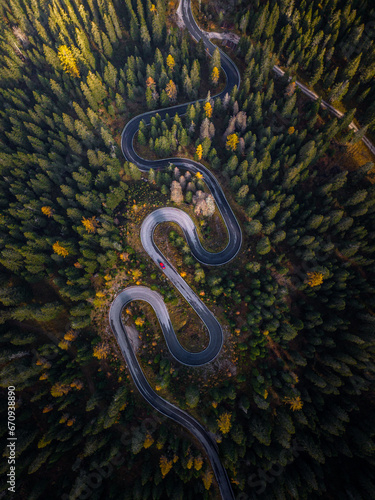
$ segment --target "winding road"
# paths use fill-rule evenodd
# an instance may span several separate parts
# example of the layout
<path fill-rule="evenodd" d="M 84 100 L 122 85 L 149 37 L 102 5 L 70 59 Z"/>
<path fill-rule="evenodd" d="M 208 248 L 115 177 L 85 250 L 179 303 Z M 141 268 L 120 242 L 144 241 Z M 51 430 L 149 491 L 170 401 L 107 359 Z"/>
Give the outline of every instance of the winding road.
<path fill-rule="evenodd" d="M 160 270 L 159 262 L 165 263 L 164 273 L 206 325 L 209 333 L 209 344 L 202 352 L 192 353 L 184 349 L 178 341 L 162 296 L 157 292 L 142 286 L 131 286 L 120 292 L 112 303 L 109 313 L 109 322 L 136 386 L 146 401 L 158 411 L 188 429 L 203 446 L 210 460 L 223 500 L 234 500 L 234 496 L 228 476 L 221 462 L 215 437 L 189 414 L 159 396 L 150 386 L 139 364 L 126 328 L 122 321 L 122 311 L 129 302 L 136 300 L 148 302 L 154 310 L 160 323 L 169 351 L 178 362 L 190 366 L 200 366 L 214 360 L 221 350 L 223 342 L 223 333 L 220 323 L 182 278 L 157 247 L 153 237 L 156 226 L 164 221 L 172 221 L 180 225 L 194 257 L 203 264 L 213 266 L 223 265 L 233 259 L 240 250 L 242 242 L 242 233 L 237 220 L 215 176 L 201 164 L 192 160 L 179 158 L 171 158 L 154 161 L 145 160 L 137 155 L 133 147 L 133 141 L 141 120 L 148 124 L 157 113 L 164 119 L 166 114 L 183 116 L 186 112 L 189 103 L 141 114 L 129 121 L 122 132 L 121 141 L 122 151 L 127 161 L 134 163 L 141 171 L 146 172 L 151 169 L 158 170 L 164 169 L 171 163 L 180 168 L 187 169 L 193 173 L 201 173 L 216 202 L 228 232 L 228 243 L 225 249 L 218 253 L 212 253 L 205 250 L 201 244 L 193 221 L 186 213 L 178 209 L 167 207 L 156 210 L 146 217 L 141 226 L 141 241 L 145 250 Z M 198 27 L 191 12 L 190 0 L 181 0 L 182 13 L 185 25 L 196 42 L 202 38 L 207 51 L 212 56 L 216 47 Z M 240 74 L 232 60 L 221 50 L 221 65 L 227 80 L 225 89 L 213 98 L 222 97 L 236 85 L 240 86 Z"/>

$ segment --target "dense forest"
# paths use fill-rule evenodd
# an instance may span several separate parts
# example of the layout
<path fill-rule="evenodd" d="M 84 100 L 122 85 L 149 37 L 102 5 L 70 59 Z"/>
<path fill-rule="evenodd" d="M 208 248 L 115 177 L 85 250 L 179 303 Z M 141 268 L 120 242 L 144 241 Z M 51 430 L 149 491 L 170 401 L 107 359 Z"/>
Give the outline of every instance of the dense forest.
<path fill-rule="evenodd" d="M 355 108 L 358 112 L 356 117 L 363 128 L 362 134 L 368 132 L 375 133 L 375 89 L 371 84 L 375 74 L 375 6 L 366 0 L 333 0 L 321 2 L 317 0 L 309 1 L 273 0 L 269 1 L 255 0 L 234 2 L 238 9 L 233 9 L 230 2 L 215 2 L 216 8 L 212 9 L 210 3 L 202 1 L 200 11 L 196 10 L 198 16 L 206 27 L 214 21 L 219 24 L 226 20 L 232 20 L 241 38 L 242 51 L 245 55 L 251 44 L 259 41 L 264 48 L 275 54 L 278 64 L 285 68 L 292 78 L 296 78 L 314 88 L 326 99 L 337 106 L 342 110 Z"/>
<path fill-rule="evenodd" d="M 180 230 L 170 223 L 159 235 L 162 250 L 225 327 L 226 339 L 222 353 L 212 366 L 194 369 L 177 364 L 169 354 L 154 316 L 147 307 L 137 302 L 125 311 L 124 318 L 137 328 L 141 344 L 137 357 L 155 390 L 199 419 L 216 437 L 220 453 L 238 499 L 370 499 L 374 490 L 374 311 L 375 191 L 372 159 L 359 140 L 375 128 L 374 96 L 375 46 L 370 2 L 330 0 L 294 2 L 290 0 L 232 2 L 230 15 L 241 42 L 229 54 L 241 68 L 241 85 L 222 99 L 211 98 L 223 87 L 219 51 L 209 60 L 203 46 L 174 24 L 175 4 L 145 0 L 81 0 L 80 4 L 69 0 L 0 0 L 0 102 L 0 293 L 1 387 L 5 399 L 8 385 L 16 388 L 16 497 L 32 499 L 204 499 L 219 498 L 212 470 L 200 446 L 186 431 L 153 411 L 136 391 L 108 325 L 108 307 L 118 291 L 130 284 L 143 284 L 159 291 L 182 327 L 204 330 L 192 316 L 183 323 L 186 305 L 143 252 L 138 237 L 143 217 L 157 206 L 178 206 L 193 214 L 207 245 L 221 220 L 205 195 L 204 179 L 173 167 L 144 175 L 131 163 L 125 162 L 119 145 L 122 127 L 140 112 L 198 99 L 183 117 L 155 115 L 149 126 L 141 122 L 135 145 L 144 157 L 159 158 L 174 155 L 195 158 L 210 168 L 218 178 L 243 229 L 243 247 L 234 261 L 220 269 L 202 266 L 192 257 Z M 293 82 L 298 77 L 346 113 L 340 120 L 302 94 Z M 0 489 L 7 494 L 6 409 L 3 405 L 1 426 L 4 445 Z M 202 1 L 200 18 L 223 22 L 223 9 Z M 203 346 L 193 337 L 180 340 L 200 351 Z M 278 62 L 287 72 L 278 79 L 271 69 Z M 361 128 L 355 133 L 347 128 L 355 116 Z M 196 210 L 201 197 L 209 210 Z"/>

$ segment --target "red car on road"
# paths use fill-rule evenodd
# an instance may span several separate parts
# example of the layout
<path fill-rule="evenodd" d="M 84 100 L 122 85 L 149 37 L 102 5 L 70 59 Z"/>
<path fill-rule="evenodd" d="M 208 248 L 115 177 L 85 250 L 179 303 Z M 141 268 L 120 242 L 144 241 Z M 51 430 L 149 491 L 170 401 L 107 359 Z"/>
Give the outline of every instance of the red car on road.
<path fill-rule="evenodd" d="M 159 263 L 160 267 L 163 269 L 165 269 L 165 267 L 164 263 L 160 262 Z"/>

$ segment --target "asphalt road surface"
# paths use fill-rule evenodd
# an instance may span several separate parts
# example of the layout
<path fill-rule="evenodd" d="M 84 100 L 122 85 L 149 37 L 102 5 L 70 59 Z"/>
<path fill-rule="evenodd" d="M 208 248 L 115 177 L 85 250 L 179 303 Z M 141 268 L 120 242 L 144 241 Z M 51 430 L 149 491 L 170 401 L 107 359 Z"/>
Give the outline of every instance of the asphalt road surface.
<path fill-rule="evenodd" d="M 135 384 L 142 395 L 155 409 L 188 429 L 202 444 L 210 460 L 223 500 L 235 500 L 229 479 L 220 459 L 215 438 L 196 420 L 184 411 L 160 397 L 150 386 L 139 364 L 125 325 L 122 321 L 122 311 L 129 302 L 139 300 L 147 302 L 153 307 L 161 326 L 169 351 L 178 362 L 190 366 L 200 366 L 214 360 L 219 353 L 223 343 L 223 333 L 220 323 L 181 277 L 156 246 L 153 236 L 156 225 L 166 221 L 176 222 L 182 228 L 193 255 L 200 262 L 206 265 L 218 266 L 227 263 L 237 255 L 242 243 L 242 235 L 240 227 L 218 182 L 213 174 L 201 164 L 190 159 L 171 158 L 154 161 L 145 160 L 137 155 L 133 147 L 133 140 L 142 118 L 147 125 L 158 112 L 163 120 L 167 113 L 171 116 L 185 114 L 189 103 L 154 111 L 142 114 L 129 121 L 122 132 L 121 145 L 125 158 L 136 165 L 140 170 L 145 172 L 152 168 L 156 170 L 164 169 L 171 163 L 180 168 L 188 170 L 192 173 L 200 172 L 212 194 L 225 223 L 228 234 L 228 243 L 225 249 L 218 253 L 210 253 L 201 246 L 194 223 L 188 215 L 181 210 L 168 207 L 156 210 L 147 216 L 141 227 L 141 241 L 144 248 L 161 272 L 165 274 L 200 317 L 207 327 L 209 334 L 209 345 L 199 353 L 192 353 L 184 349 L 178 341 L 162 296 L 158 293 L 142 286 L 128 287 L 118 294 L 111 306 L 109 314 L 110 325 L 119 345 Z M 197 41 L 202 38 L 207 50 L 211 56 L 216 47 L 199 29 L 192 15 L 190 0 L 181 0 L 184 22 L 192 37 Z M 221 66 L 226 75 L 227 81 L 225 89 L 215 97 L 223 97 L 232 90 L 235 85 L 240 86 L 240 77 L 238 69 L 228 56 L 221 51 Z M 160 266 L 160 261 L 165 265 L 164 270 Z"/>

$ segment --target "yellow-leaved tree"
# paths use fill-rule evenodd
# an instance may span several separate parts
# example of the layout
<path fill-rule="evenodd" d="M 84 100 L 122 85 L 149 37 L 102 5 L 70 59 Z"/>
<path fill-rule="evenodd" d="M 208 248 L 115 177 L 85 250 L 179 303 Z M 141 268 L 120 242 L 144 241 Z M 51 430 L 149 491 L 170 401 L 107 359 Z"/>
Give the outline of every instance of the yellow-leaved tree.
<path fill-rule="evenodd" d="M 160 459 L 160 467 L 163 478 L 165 477 L 172 468 L 173 464 L 173 462 L 168 460 L 163 454 Z"/>
<path fill-rule="evenodd" d="M 42 213 L 48 217 L 52 217 L 53 213 L 53 209 L 51 207 L 47 206 L 45 206 L 41 207 L 41 209 Z"/>
<path fill-rule="evenodd" d="M 226 412 L 222 414 L 219 419 L 217 419 L 219 429 L 223 434 L 227 434 L 231 428 L 231 413 Z"/>
<path fill-rule="evenodd" d="M 206 102 L 204 106 L 204 110 L 206 115 L 206 117 L 211 118 L 212 114 L 212 107 L 210 103 L 211 102 Z"/>
<path fill-rule="evenodd" d="M 144 445 L 143 445 L 145 449 L 149 448 L 154 442 L 154 440 L 150 433 L 149 432 L 146 436 L 144 443 Z"/>
<path fill-rule="evenodd" d="M 170 80 L 166 87 L 166 92 L 168 96 L 171 101 L 175 101 L 177 97 L 177 89 L 175 83 L 171 80 Z"/>
<path fill-rule="evenodd" d="M 93 233 L 96 231 L 97 225 L 96 219 L 94 215 L 93 217 L 89 218 L 87 218 L 83 217 L 81 222 L 85 228 L 89 233 Z"/>
<path fill-rule="evenodd" d="M 232 151 L 235 151 L 237 148 L 239 142 L 239 138 L 237 134 L 235 133 L 228 135 L 226 143 L 226 148 Z"/>
<path fill-rule="evenodd" d="M 219 77 L 219 69 L 215 66 L 212 71 L 211 76 L 211 80 L 214 86 L 215 84 L 215 87 L 218 83 Z"/>
<path fill-rule="evenodd" d="M 92 355 L 98 359 L 104 359 L 108 356 L 109 352 L 109 346 L 103 342 L 98 344 L 94 347 L 93 353 L 94 354 Z"/>
<path fill-rule="evenodd" d="M 323 279 L 324 277 L 323 273 L 319 272 L 308 272 L 307 275 L 308 276 L 307 283 L 310 287 L 314 287 L 319 285 L 323 283 Z"/>
<path fill-rule="evenodd" d="M 196 156 L 198 160 L 201 160 L 202 159 L 203 149 L 202 145 L 200 144 L 199 144 L 196 149 Z"/>
<path fill-rule="evenodd" d="M 194 466 L 195 470 L 199 471 L 202 467 L 203 463 L 203 459 L 202 456 L 199 455 L 198 457 L 195 457 L 194 462 Z"/>
<path fill-rule="evenodd" d="M 48 439 L 47 434 L 47 433 L 42 436 L 42 437 L 39 441 L 37 445 L 38 448 L 43 448 L 47 446 L 51 443 L 52 439 Z"/>
<path fill-rule="evenodd" d="M 167 58 L 166 62 L 168 67 L 169 67 L 172 72 L 175 66 L 175 61 L 172 55 L 170 53 L 167 57 Z"/>
<path fill-rule="evenodd" d="M 301 410 L 303 406 L 303 402 L 300 397 L 301 396 L 298 396 L 294 398 L 284 398 L 284 402 L 289 404 L 291 409 L 294 411 L 299 410 Z"/>
<path fill-rule="evenodd" d="M 132 274 L 135 281 L 137 281 L 142 275 L 142 274 L 141 270 L 137 269 L 136 269 L 132 271 Z"/>
<path fill-rule="evenodd" d="M 213 477 L 213 472 L 210 470 L 206 470 L 202 477 L 203 483 L 206 490 L 209 490 L 212 483 Z"/>
<path fill-rule="evenodd" d="M 69 255 L 69 250 L 61 245 L 59 242 L 60 241 L 58 241 L 53 244 L 53 251 L 57 254 L 64 257 L 64 258 Z"/>
<path fill-rule="evenodd" d="M 62 340 L 58 343 L 58 347 L 64 350 L 67 350 L 70 346 L 70 342 L 63 339 L 64 340 Z"/>
<path fill-rule="evenodd" d="M 78 390 L 82 390 L 84 386 L 83 382 L 82 381 L 78 379 L 75 379 L 71 382 L 70 387 L 74 388 Z"/>
<path fill-rule="evenodd" d="M 145 322 L 145 320 L 140 317 L 137 317 L 135 321 L 135 325 L 138 326 L 143 326 L 143 325 Z"/>
<path fill-rule="evenodd" d="M 59 397 L 68 394 L 68 393 L 70 390 L 70 386 L 62 383 L 60 382 L 56 382 L 51 388 L 51 395 L 54 397 Z"/>
<path fill-rule="evenodd" d="M 68 413 L 64 413 L 61 417 L 59 421 L 59 423 L 64 423 L 68 420 L 69 416 L 69 414 Z"/>
<path fill-rule="evenodd" d="M 74 77 L 80 77 L 80 73 L 77 64 L 76 60 L 72 51 L 68 46 L 63 45 L 58 48 L 58 55 L 59 59 L 64 71 L 68 74 Z"/>
<path fill-rule="evenodd" d="M 72 341 L 75 340 L 78 334 L 78 333 L 71 329 L 64 335 L 64 339 L 68 341 Z"/>

